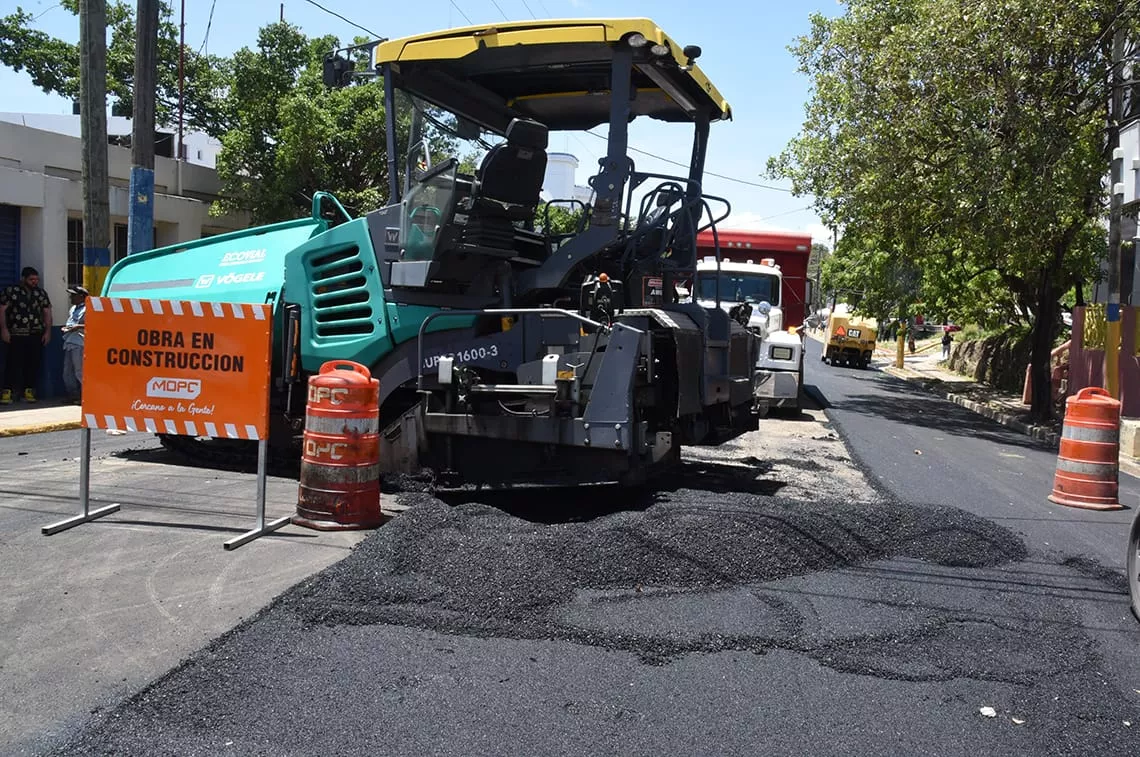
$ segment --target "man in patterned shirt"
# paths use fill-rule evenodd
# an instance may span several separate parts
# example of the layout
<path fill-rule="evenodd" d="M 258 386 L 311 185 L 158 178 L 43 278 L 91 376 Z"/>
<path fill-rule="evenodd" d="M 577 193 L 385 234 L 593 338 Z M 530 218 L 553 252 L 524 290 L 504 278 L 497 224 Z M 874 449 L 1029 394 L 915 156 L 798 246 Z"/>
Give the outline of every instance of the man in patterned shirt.
<path fill-rule="evenodd" d="M 24 401 L 36 402 L 35 390 L 38 384 L 44 346 L 49 342 L 52 324 L 52 317 L 50 301 L 45 291 L 39 287 L 39 275 L 35 268 L 25 267 L 21 273 L 21 283 L 0 290 L 0 339 L 8 345 L 3 389 L 0 393 L 0 404 L 11 404 L 14 393 L 22 390 Z"/>

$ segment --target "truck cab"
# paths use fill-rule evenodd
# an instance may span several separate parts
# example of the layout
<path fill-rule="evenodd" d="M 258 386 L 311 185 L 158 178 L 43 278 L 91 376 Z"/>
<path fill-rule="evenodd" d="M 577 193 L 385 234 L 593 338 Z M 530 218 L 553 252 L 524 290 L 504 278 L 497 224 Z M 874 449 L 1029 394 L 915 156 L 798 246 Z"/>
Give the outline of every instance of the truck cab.
<path fill-rule="evenodd" d="M 716 257 L 707 256 L 698 261 L 691 297 L 701 306 L 707 308 L 718 307 L 737 316 L 746 327 L 762 339 L 757 363 L 758 373 L 757 402 L 762 408 L 799 408 L 803 371 L 803 343 L 800 335 L 784 328 L 784 304 L 781 300 L 783 277 L 780 267 L 771 259 L 742 262 L 717 261 Z"/>

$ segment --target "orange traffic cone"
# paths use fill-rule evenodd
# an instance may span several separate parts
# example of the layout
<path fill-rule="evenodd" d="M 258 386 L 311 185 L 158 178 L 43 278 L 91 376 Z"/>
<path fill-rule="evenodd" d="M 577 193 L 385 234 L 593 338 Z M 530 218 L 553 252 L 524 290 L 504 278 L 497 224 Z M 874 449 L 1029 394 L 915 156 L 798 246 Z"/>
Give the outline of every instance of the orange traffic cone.
<path fill-rule="evenodd" d="M 1048 499 L 1058 504 L 1073 507 L 1098 510 L 1117 510 L 1123 507 L 1118 500 L 1119 432 L 1121 403 L 1100 387 L 1087 387 L 1067 399 L 1065 416 L 1053 491 Z"/>

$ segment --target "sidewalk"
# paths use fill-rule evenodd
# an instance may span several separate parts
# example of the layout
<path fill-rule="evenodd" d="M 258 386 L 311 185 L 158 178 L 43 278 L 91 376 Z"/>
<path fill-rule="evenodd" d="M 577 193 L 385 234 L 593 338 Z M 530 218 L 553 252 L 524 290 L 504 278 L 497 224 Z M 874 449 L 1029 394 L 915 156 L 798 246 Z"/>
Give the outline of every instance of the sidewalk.
<path fill-rule="evenodd" d="M 79 405 L 65 403 L 49 400 L 33 404 L 19 401 L 7 406 L 0 406 L 0 438 L 19 435 L 81 428 L 81 410 Z"/>
<path fill-rule="evenodd" d="M 873 363 L 886 373 L 920 385 L 963 407 L 1053 446 L 1058 446 L 1062 427 L 1062 419 L 1058 418 L 1047 424 L 1034 424 L 1029 417 L 1029 408 L 1022 403 L 1020 394 L 1000 390 L 950 370 L 943 361 L 940 344 L 936 342 L 913 354 L 908 351 L 904 354 L 904 368 L 895 367 L 896 345 L 881 343 L 876 347 Z"/>

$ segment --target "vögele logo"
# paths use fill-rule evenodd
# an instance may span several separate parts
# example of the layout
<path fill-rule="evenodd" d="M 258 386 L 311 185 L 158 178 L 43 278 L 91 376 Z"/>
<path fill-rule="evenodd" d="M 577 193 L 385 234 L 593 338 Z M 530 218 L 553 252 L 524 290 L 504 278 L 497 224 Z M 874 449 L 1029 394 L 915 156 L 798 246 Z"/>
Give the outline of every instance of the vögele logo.
<path fill-rule="evenodd" d="M 180 399 L 195 399 L 200 396 L 202 388 L 202 382 L 196 379 L 158 377 L 148 379 L 146 393 L 148 397 Z"/>

